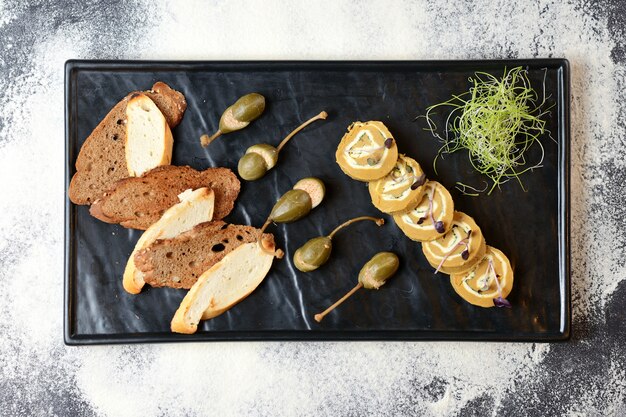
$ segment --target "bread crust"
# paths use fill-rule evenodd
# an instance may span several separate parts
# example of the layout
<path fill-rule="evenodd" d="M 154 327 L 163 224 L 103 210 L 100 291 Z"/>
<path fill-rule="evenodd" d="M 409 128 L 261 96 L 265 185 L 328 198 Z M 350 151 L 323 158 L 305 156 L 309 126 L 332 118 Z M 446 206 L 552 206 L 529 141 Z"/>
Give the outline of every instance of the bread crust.
<path fill-rule="evenodd" d="M 196 332 L 200 320 L 210 319 L 223 313 L 250 295 L 264 279 L 270 269 L 276 254 L 274 245 L 269 240 L 241 245 L 208 270 L 203 273 L 184 298 L 171 321 L 171 331 L 190 335 Z M 227 293 L 231 285 L 237 285 L 236 296 L 231 294 L 220 300 L 219 288 L 224 289 Z M 237 271 L 236 265 L 247 264 L 248 275 L 234 275 Z M 238 282 L 233 284 L 233 280 Z"/>
<path fill-rule="evenodd" d="M 203 187 L 213 188 L 215 195 L 215 205 L 214 220 L 222 219 L 232 211 L 240 190 L 240 182 L 234 173 L 228 168 L 209 168 L 203 171 L 198 171 L 188 166 L 174 166 L 168 165 L 155 168 L 140 177 L 131 177 L 123 179 L 114 184 L 112 188 L 92 204 L 89 211 L 93 216 L 107 223 L 120 223 L 123 227 L 145 230 L 160 218 L 163 212 L 178 202 L 178 194 L 187 189 L 195 189 Z"/>
<path fill-rule="evenodd" d="M 210 221 L 212 219 L 214 206 L 214 194 L 213 190 L 206 188 L 202 188 L 181 195 L 180 202 L 169 209 L 164 213 L 160 220 L 155 223 L 143 233 L 132 252 L 126 265 L 123 276 L 123 286 L 126 291 L 132 294 L 138 294 L 145 284 L 143 273 L 136 268 L 135 261 L 135 254 L 142 249 L 146 247 L 159 238 L 167 238 L 175 236 L 192 228 L 196 224 L 188 223 L 190 217 L 200 222 Z"/>
<path fill-rule="evenodd" d="M 99 123 L 83 143 L 76 160 L 76 172 L 71 179 L 68 194 L 69 198 L 74 204 L 83 205 L 91 204 L 96 200 L 117 181 L 129 176 L 125 158 L 126 124 L 126 107 L 130 99 L 134 95 L 143 93 L 134 91 L 130 93 L 117 103 Z M 179 124 L 188 105 L 183 95 L 162 82 L 158 82 L 153 85 L 151 90 L 143 92 L 155 103 L 165 118 L 169 127 L 172 128 Z"/>
<path fill-rule="evenodd" d="M 222 221 L 212 221 L 196 225 L 190 230 L 172 238 L 166 239 L 159 239 L 135 253 L 135 264 L 138 270 L 143 273 L 145 283 L 155 287 L 166 287 L 190 289 L 201 274 L 210 268 L 242 244 L 254 242 L 259 239 L 260 230 L 251 226 L 228 224 Z M 265 232 L 262 239 L 269 245 L 274 246 L 274 235 Z"/>

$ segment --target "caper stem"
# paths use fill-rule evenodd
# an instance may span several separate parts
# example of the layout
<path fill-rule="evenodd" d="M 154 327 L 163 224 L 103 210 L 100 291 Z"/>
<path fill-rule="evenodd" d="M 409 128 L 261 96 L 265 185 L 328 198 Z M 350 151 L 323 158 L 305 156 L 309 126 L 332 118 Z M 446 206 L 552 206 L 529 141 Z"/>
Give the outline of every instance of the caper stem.
<path fill-rule="evenodd" d="M 264 232 L 264 231 L 267 227 L 272 221 L 272 219 L 268 217 L 268 218 L 265 222 L 261 228 L 260 233 L 260 235 L 261 237 Z"/>
<path fill-rule="evenodd" d="M 203 134 L 200 138 L 201 141 L 201 145 L 204 147 L 208 146 L 208 145 L 222 134 L 222 133 L 219 129 L 218 131 L 213 134 L 210 138 L 207 134 Z"/>
<path fill-rule="evenodd" d="M 336 227 L 328 236 L 328 238 L 332 239 L 337 232 L 353 223 L 364 220 L 369 220 L 373 221 L 379 226 L 383 225 L 384 223 L 384 219 L 382 218 L 378 218 L 370 216 L 360 216 L 347 221 Z"/>
<path fill-rule="evenodd" d="M 276 149 L 277 149 L 277 154 L 282 149 L 291 138 L 307 126 L 317 120 L 322 119 L 326 119 L 328 115 L 325 111 L 319 112 L 319 114 L 305 122 L 298 127 L 282 140 Z"/>
<path fill-rule="evenodd" d="M 265 230 L 272 221 L 272 219 L 268 217 L 268 218 L 263 225 L 260 230 L 259 235 L 258 242 L 261 246 L 261 247 L 265 252 L 275 254 L 275 252 L 272 252 L 267 249 L 264 245 L 262 245 L 261 241 L 263 237 L 263 234 Z M 282 254 L 281 256 L 277 256 L 279 259 L 282 258 Z"/>
<path fill-rule="evenodd" d="M 259 234 L 259 237 L 256 244 L 260 245 L 261 249 L 265 252 L 272 255 L 277 258 L 282 259 L 284 255 L 284 252 L 280 249 L 276 249 L 272 251 L 264 244 L 263 239 L 263 232 L 266 227 L 269 223 L 269 218 L 268 220 L 264 225 Z"/>
<path fill-rule="evenodd" d="M 352 295 L 358 290 L 363 287 L 363 285 L 360 281 L 357 285 L 331 306 L 321 313 L 315 315 L 314 318 L 317 322 L 321 322 L 322 319 L 329 313 L 344 302 L 344 301 Z"/>

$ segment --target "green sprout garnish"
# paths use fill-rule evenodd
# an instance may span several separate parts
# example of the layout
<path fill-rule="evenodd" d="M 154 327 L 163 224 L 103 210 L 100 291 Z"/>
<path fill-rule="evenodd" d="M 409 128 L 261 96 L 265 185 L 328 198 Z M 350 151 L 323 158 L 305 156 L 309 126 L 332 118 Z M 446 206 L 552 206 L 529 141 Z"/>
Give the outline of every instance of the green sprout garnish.
<path fill-rule="evenodd" d="M 473 85 L 468 92 L 453 96 L 451 100 L 428 107 L 425 117 L 428 124 L 428 130 L 443 143 L 433 163 L 435 173 L 438 159 L 445 154 L 450 154 L 466 148 L 469 152 L 469 160 L 476 171 L 487 176 L 492 184 L 488 189 L 488 195 L 497 187 L 512 179 L 516 179 L 524 191 L 526 191 L 520 177 L 524 173 L 541 167 L 544 156 L 544 148 L 538 138 L 545 133 L 546 122 L 541 118 L 549 112 L 551 106 L 546 109 L 542 109 L 546 102 L 545 89 L 545 73 L 543 84 L 543 100 L 537 105 L 540 95 L 531 87 L 527 71 L 519 66 L 508 71 L 505 69 L 502 80 L 486 72 L 477 72 L 469 80 Z M 431 116 L 438 107 L 451 107 L 452 109 L 446 120 L 445 134 L 442 138 L 437 131 Z M 540 157 L 536 163 L 529 163 L 526 157 L 528 152 L 536 143 L 540 149 Z M 476 196 L 481 190 L 459 182 L 457 186 L 462 193 Z M 475 193 L 467 192 L 468 188 Z"/>

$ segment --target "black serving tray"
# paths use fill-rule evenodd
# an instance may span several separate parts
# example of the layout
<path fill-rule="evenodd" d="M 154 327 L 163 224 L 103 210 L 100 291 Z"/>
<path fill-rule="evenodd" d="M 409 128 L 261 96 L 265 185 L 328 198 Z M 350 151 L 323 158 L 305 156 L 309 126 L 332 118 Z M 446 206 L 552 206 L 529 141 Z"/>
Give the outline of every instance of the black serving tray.
<path fill-rule="evenodd" d="M 257 182 L 244 182 L 234 211 L 226 218 L 231 223 L 261 225 L 278 197 L 304 176 L 317 176 L 327 184 L 327 199 L 307 217 L 295 223 L 270 227 L 286 257 L 276 261 L 269 275 L 253 294 L 223 315 L 201 324 L 195 335 L 171 334 L 170 321 L 186 291 L 148 288 L 136 296 L 124 292 L 121 278 L 127 259 L 141 232 L 100 222 L 88 214 L 88 207 L 72 205 L 66 195 L 64 336 L 67 344 L 84 344 L 226 340 L 457 340 L 558 341 L 570 338 L 569 161 L 569 64 L 563 59 L 495 61 L 237 62 L 179 62 L 67 61 L 66 66 L 66 186 L 74 172 L 75 160 L 83 141 L 109 110 L 130 91 L 148 89 L 159 79 L 185 94 L 189 106 L 181 124 L 173 130 L 175 140 L 173 164 L 188 164 L 198 169 L 221 165 L 236 170 L 237 162 L 247 147 L 260 142 L 277 144 L 294 126 L 325 109 L 329 120 L 311 125 L 292 140 L 281 154 L 278 166 Z M 390 128 L 401 150 L 421 163 L 428 177 L 439 181 L 451 189 L 456 207 L 474 217 L 489 243 L 506 252 L 515 268 L 515 285 L 509 297 L 513 309 L 483 309 L 464 302 L 453 290 L 446 275 L 434 274 L 421 252 L 420 244 L 408 240 L 386 214 L 387 224 L 381 228 L 364 221 L 337 235 L 332 259 L 321 269 L 305 274 L 293 268 L 292 253 L 309 238 L 328 233 L 338 224 L 357 215 L 381 215 L 372 205 L 366 186 L 345 176 L 334 161 L 334 151 L 349 124 L 357 120 L 381 120 Z M 432 166 L 439 144 L 423 127 L 425 108 L 470 88 L 468 78 L 477 70 L 499 75 L 518 64 L 528 68 L 533 86 L 540 91 L 545 74 L 545 90 L 554 106 L 546 122 L 554 140 L 541 138 L 546 151 L 542 168 L 522 176 L 527 193 L 512 181 L 490 196 L 468 197 L 453 189 L 457 180 L 480 185 L 483 179 L 470 168 L 466 154 L 458 153 L 440 162 L 436 176 Z M 359 269 L 374 253 L 384 250 L 394 251 L 401 258 L 400 272 L 378 291 L 361 290 L 318 325 L 312 318 L 355 285 Z M 223 136 L 204 150 L 199 144 L 199 135 L 215 130 L 222 111 L 238 97 L 252 91 L 263 93 L 269 103 L 263 116 L 244 130 Z"/>

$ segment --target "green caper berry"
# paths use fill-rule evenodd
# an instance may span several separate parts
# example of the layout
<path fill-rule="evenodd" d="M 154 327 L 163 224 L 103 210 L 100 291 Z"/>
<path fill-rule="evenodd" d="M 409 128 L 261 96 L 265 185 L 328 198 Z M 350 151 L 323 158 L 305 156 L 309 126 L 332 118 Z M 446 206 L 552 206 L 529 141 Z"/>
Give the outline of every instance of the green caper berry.
<path fill-rule="evenodd" d="M 318 268 L 327 262 L 330 256 L 332 249 L 332 240 L 326 236 L 322 236 L 311 239 L 308 241 L 294 253 L 294 264 L 301 272 L 309 272 Z"/>
<path fill-rule="evenodd" d="M 257 93 L 250 93 L 239 98 L 231 107 L 232 116 L 237 120 L 241 122 L 251 122 L 260 116 L 263 112 L 265 108 L 265 97 Z"/>
<path fill-rule="evenodd" d="M 248 181 L 253 181 L 262 178 L 268 170 L 266 162 L 264 158 L 256 152 L 245 153 L 238 163 L 238 172 L 241 178 Z"/>
<path fill-rule="evenodd" d="M 367 289 L 378 289 L 396 272 L 399 267 L 399 259 L 393 252 L 380 252 L 370 259 L 363 267 L 359 273 L 358 280 Z"/>
<path fill-rule="evenodd" d="M 307 191 L 297 190 L 290 190 L 281 197 L 274 206 L 270 215 L 271 220 L 278 223 L 287 223 L 296 221 L 306 216 L 312 210 L 312 201 Z"/>

